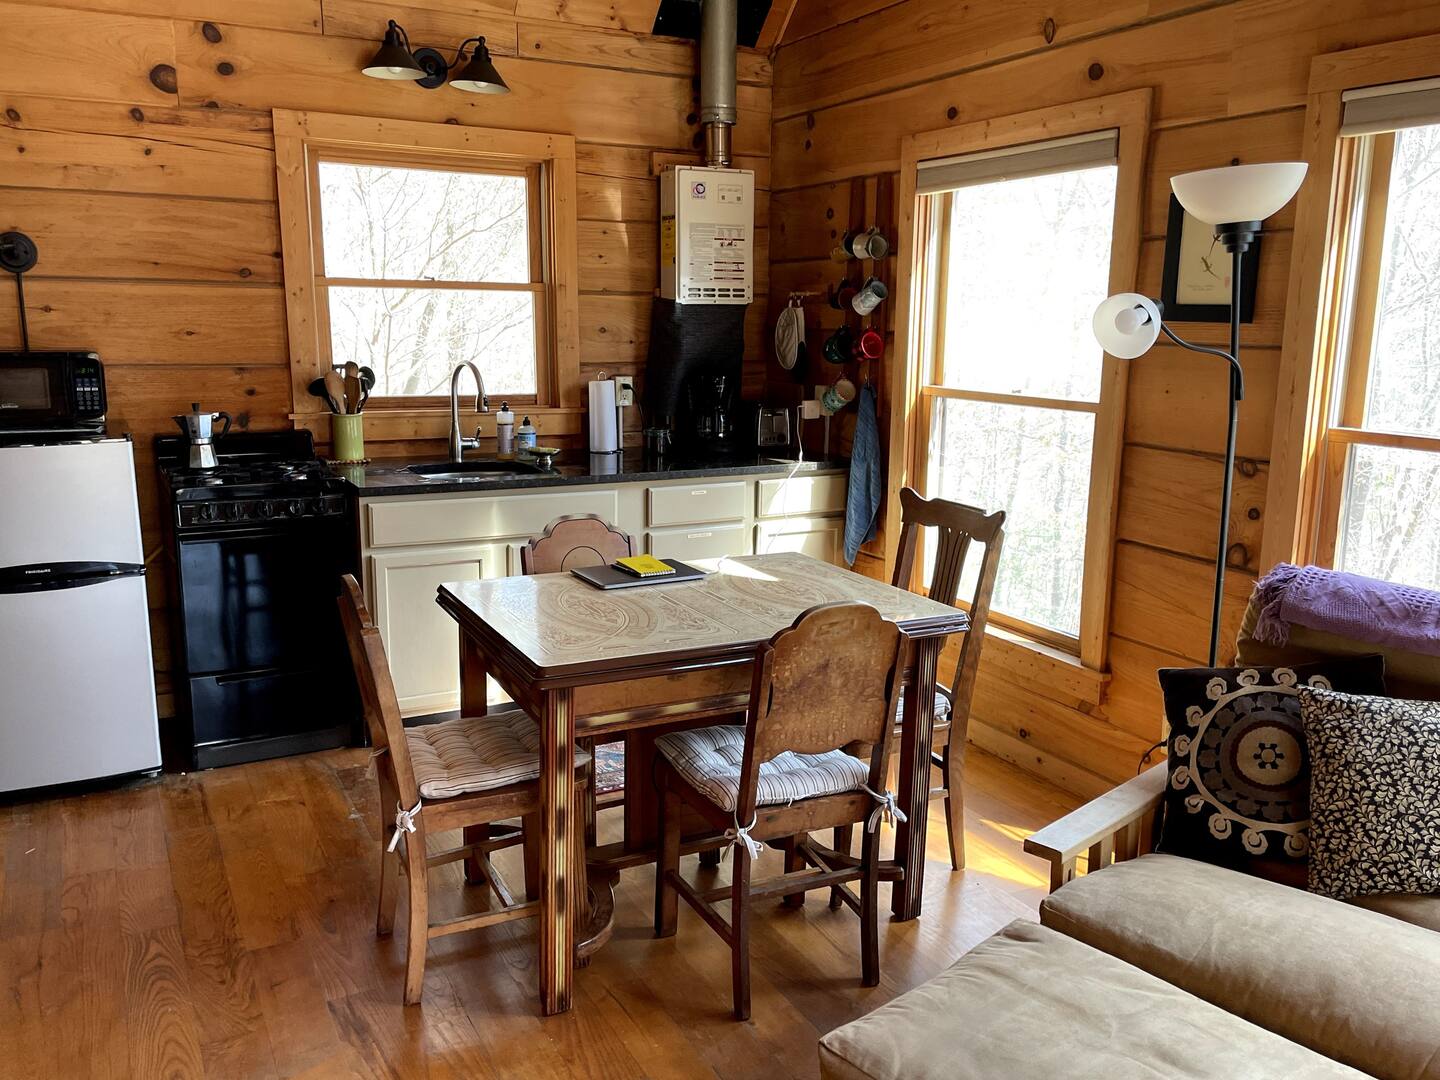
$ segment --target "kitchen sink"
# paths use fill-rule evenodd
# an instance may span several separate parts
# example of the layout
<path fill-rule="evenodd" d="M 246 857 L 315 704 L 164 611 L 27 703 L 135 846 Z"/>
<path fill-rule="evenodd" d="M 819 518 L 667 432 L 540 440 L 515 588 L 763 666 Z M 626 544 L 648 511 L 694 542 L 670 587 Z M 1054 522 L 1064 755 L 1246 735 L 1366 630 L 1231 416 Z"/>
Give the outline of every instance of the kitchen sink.
<path fill-rule="evenodd" d="M 459 462 L 442 462 L 410 465 L 406 471 L 428 480 L 466 480 L 501 479 L 542 474 L 546 471 L 529 462 L 478 459 Z"/>

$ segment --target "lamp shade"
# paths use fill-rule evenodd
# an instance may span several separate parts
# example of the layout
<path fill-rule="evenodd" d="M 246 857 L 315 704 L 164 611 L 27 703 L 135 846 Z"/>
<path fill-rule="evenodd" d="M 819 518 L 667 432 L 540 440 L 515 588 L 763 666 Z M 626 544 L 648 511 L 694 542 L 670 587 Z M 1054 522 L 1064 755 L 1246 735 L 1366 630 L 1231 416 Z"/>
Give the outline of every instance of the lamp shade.
<path fill-rule="evenodd" d="M 469 60 L 461 70 L 451 78 L 450 85 L 456 89 L 472 93 L 495 94 L 504 94 L 509 92 L 509 88 L 494 66 L 484 40 L 481 38 Z"/>
<path fill-rule="evenodd" d="M 1093 317 L 1092 326 L 1095 337 L 1104 351 L 1118 358 L 1129 360 L 1141 356 L 1153 346 L 1161 330 L 1161 315 L 1158 305 L 1152 300 L 1138 293 L 1123 293 L 1110 296 L 1098 306 Z"/>
<path fill-rule="evenodd" d="M 1203 223 L 1211 225 L 1262 221 L 1286 205 L 1296 193 L 1309 167 L 1305 162 L 1276 162 L 1215 168 L 1177 175 L 1171 181 L 1173 191 L 1186 212 Z"/>
<path fill-rule="evenodd" d="M 362 70 L 363 74 L 378 79 L 404 81 L 415 81 L 425 77 L 426 73 L 418 64 L 406 44 L 398 27 L 392 22 L 386 33 L 382 44 L 373 58 Z"/>

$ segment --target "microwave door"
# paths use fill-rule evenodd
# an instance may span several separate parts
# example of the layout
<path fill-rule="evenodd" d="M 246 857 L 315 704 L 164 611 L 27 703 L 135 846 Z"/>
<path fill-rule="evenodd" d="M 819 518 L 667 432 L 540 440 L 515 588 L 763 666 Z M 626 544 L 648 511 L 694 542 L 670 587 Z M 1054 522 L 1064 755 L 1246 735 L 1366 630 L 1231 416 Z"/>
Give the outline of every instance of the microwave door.
<path fill-rule="evenodd" d="M 64 418 L 70 412 L 61 367 L 53 363 L 27 362 L 23 359 L 10 359 L 0 367 L 0 428 L 9 429 L 51 425 Z"/>

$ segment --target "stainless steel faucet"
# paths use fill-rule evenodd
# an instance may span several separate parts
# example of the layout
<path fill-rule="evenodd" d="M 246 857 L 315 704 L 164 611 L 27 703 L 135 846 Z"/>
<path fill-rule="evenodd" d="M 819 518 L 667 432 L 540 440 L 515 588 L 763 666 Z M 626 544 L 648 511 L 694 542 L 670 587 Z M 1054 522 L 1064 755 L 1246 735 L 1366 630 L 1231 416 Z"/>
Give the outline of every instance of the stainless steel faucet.
<path fill-rule="evenodd" d="M 450 408 L 451 422 L 449 436 L 449 457 L 451 462 L 462 462 L 464 449 L 478 449 L 480 445 L 479 430 L 478 426 L 474 437 L 462 436 L 460 432 L 458 388 L 460 375 L 467 367 L 473 375 L 476 383 L 476 411 L 482 413 L 488 413 L 488 402 L 485 392 L 483 379 L 477 366 L 471 361 L 462 361 L 454 367 L 450 381 Z"/>

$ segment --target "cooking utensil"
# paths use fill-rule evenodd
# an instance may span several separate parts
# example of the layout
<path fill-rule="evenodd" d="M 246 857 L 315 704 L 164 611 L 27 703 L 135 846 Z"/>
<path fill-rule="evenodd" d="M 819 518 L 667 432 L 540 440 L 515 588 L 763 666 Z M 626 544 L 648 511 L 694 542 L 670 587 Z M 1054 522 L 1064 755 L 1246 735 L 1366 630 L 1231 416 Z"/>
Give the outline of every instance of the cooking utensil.
<path fill-rule="evenodd" d="M 361 388 L 358 365 L 352 361 L 347 361 L 343 367 L 347 408 L 347 412 L 358 413 L 361 399 Z"/>
<path fill-rule="evenodd" d="M 191 469 L 214 469 L 218 464 L 212 440 L 223 437 L 230 430 L 231 418 L 228 413 L 202 411 L 197 403 L 192 403 L 192 411 L 171 417 L 190 441 L 188 463 Z M 214 430 L 213 421 L 222 418 L 225 424 L 218 432 Z"/>
<path fill-rule="evenodd" d="M 326 373 L 324 377 L 324 383 L 331 402 L 333 411 L 340 414 L 347 413 L 346 387 L 344 378 L 338 372 L 333 370 Z"/>
<path fill-rule="evenodd" d="M 362 411 L 367 402 L 376 380 L 374 370 L 366 365 L 359 368 L 362 393 L 357 412 Z"/>

